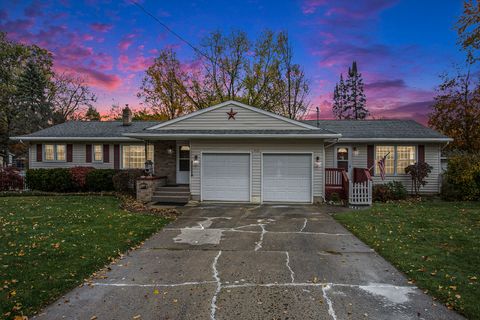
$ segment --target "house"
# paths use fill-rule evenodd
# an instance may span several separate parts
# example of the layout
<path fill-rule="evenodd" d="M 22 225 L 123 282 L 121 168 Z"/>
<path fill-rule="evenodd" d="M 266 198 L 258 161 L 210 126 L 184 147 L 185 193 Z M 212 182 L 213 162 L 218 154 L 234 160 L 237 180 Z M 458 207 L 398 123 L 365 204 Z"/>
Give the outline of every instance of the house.
<path fill-rule="evenodd" d="M 400 181 L 410 188 L 410 178 L 404 172 L 405 167 L 418 161 L 424 161 L 434 167 L 422 192 L 437 194 L 440 190 L 440 160 L 441 150 L 451 139 L 414 121 L 396 120 L 367 120 L 363 121 L 319 120 L 296 121 L 234 101 L 228 101 L 169 121 L 157 122 L 131 121 L 131 112 L 125 110 L 123 121 L 105 122 L 89 122 L 73 121 L 58 125 L 27 135 L 14 138 L 30 143 L 29 168 L 49 168 L 83 166 L 120 169 L 143 168 L 145 160 L 153 160 L 155 176 L 165 177 L 167 185 L 184 185 L 182 192 L 188 191 L 192 200 L 207 201 L 229 201 L 258 203 L 269 202 L 295 202 L 308 203 L 322 201 L 329 192 L 346 193 L 345 183 L 363 181 L 372 177 L 373 183 L 385 183 L 380 178 L 375 163 L 386 154 L 386 181 Z M 171 194 L 172 189 L 165 189 L 166 195 Z"/>

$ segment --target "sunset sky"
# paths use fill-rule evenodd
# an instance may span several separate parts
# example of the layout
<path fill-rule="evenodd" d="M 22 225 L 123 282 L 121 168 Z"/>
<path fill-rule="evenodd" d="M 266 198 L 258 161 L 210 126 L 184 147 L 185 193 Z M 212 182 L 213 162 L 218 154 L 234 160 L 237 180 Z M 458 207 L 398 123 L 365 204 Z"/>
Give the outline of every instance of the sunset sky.
<path fill-rule="evenodd" d="M 224 30 L 243 29 L 254 39 L 264 28 L 288 31 L 294 48 L 295 60 L 304 67 L 312 85 L 312 107 L 321 106 L 321 118 L 330 118 L 332 90 L 341 72 L 345 72 L 353 60 L 357 61 L 366 84 L 367 106 L 375 118 L 411 118 L 424 122 L 441 73 L 453 69 L 453 63 L 463 63 L 464 55 L 456 44 L 456 34 L 453 27 L 462 9 L 462 0 L 406 0 L 402 1 L 378 0 L 232 1 L 161 1 L 145 0 L 140 3 L 164 23 L 195 45 L 209 32 L 218 29 Z M 55 58 L 55 70 L 83 75 L 98 96 L 97 109 L 106 113 L 113 103 L 137 107 L 142 102 L 136 97 L 144 71 L 161 48 L 169 46 L 176 48 L 182 60 L 191 61 L 195 56 L 191 48 L 174 37 L 128 0 L 96 1 L 53 0 L 49 1 L 2 1 L 0 5 L 0 30 L 7 32 L 10 39 L 36 44 L 51 51 Z"/>

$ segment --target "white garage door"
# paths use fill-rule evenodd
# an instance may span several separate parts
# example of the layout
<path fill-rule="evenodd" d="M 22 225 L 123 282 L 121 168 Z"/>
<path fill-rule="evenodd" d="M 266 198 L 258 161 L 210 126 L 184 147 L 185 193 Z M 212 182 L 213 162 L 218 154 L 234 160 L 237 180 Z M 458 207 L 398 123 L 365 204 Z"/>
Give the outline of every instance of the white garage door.
<path fill-rule="evenodd" d="M 204 153 L 202 156 L 202 174 L 201 178 L 202 200 L 235 201 L 250 201 L 250 154 L 232 154 L 210 153 Z"/>
<path fill-rule="evenodd" d="M 263 201 L 286 202 L 311 202 L 312 166 L 312 158 L 311 154 L 263 154 Z"/>

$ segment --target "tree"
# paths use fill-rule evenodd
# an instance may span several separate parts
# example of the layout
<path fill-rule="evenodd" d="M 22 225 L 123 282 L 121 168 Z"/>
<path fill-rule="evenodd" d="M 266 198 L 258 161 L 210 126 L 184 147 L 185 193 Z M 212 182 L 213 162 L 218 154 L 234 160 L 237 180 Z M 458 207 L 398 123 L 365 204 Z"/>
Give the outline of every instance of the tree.
<path fill-rule="evenodd" d="M 344 112 L 345 113 L 346 112 L 347 102 L 347 89 L 345 83 L 343 79 L 343 74 L 341 74 L 340 77 L 339 83 L 335 86 L 333 98 L 333 106 L 332 110 L 334 115 L 336 119 L 341 119 L 345 118 Z"/>
<path fill-rule="evenodd" d="M 26 134 L 45 127 L 51 125 L 51 104 L 48 97 L 48 90 L 51 86 L 52 70 L 52 55 L 45 50 L 34 45 L 25 45 L 8 40 L 5 33 L 0 33 L 0 149 L 2 153 L 8 154 L 14 143 L 10 140 L 11 136 Z"/>
<path fill-rule="evenodd" d="M 71 76 L 64 74 L 54 76 L 52 88 L 50 94 L 54 109 L 53 114 L 53 120 L 55 124 L 62 123 L 68 120 L 73 120 L 81 118 L 81 114 L 89 110 L 93 105 L 96 100 L 96 96 L 91 90 L 82 78 Z"/>
<path fill-rule="evenodd" d="M 183 114 L 186 110 L 187 103 L 186 88 L 186 76 L 178 59 L 175 52 L 171 49 L 165 49 L 160 52 L 160 56 L 156 58 L 152 66 L 147 69 L 146 74 L 142 82 L 141 90 L 137 96 L 144 98 L 145 102 L 151 106 L 153 112 L 161 115 L 168 119 L 173 119 Z"/>
<path fill-rule="evenodd" d="M 365 119 L 368 115 L 368 111 L 366 108 L 366 98 L 364 92 L 364 88 L 363 79 L 361 75 L 358 71 L 356 62 L 353 60 L 352 67 L 348 71 L 348 76 L 346 84 L 347 89 L 347 118 L 350 119 L 361 120 Z"/>
<path fill-rule="evenodd" d="M 471 62 L 479 59 L 472 53 L 480 48 L 480 3 L 476 0 L 464 0 L 464 6 L 463 15 L 459 19 L 456 25 L 457 32 L 459 36 L 459 42 L 463 48 L 469 52 L 469 58 Z"/>
<path fill-rule="evenodd" d="M 420 187 L 425 186 L 427 183 L 425 179 L 427 178 L 433 168 L 433 167 L 428 164 L 424 162 L 418 162 L 405 168 L 405 173 L 410 175 L 412 180 L 412 189 L 418 197 L 419 193 Z"/>
<path fill-rule="evenodd" d="M 154 113 L 150 112 L 147 108 L 144 108 L 133 112 L 133 120 L 138 121 L 164 121 L 168 119 L 162 114 Z"/>
<path fill-rule="evenodd" d="M 234 31 L 228 34 L 224 34 L 218 31 L 211 33 L 201 41 L 201 50 L 197 51 L 197 59 L 194 63 L 188 64 L 180 61 L 172 50 L 163 50 L 153 64 L 147 71 L 138 96 L 144 98 L 146 104 L 151 107 L 153 114 L 165 114 L 169 119 L 191 111 L 202 109 L 212 104 L 228 100 L 237 100 L 294 119 L 302 118 L 309 106 L 308 96 L 309 90 L 309 83 L 301 66 L 294 63 L 292 47 L 285 32 L 275 33 L 266 29 L 256 41 L 251 41 L 243 31 Z"/>
<path fill-rule="evenodd" d="M 304 72 L 300 65 L 293 63 L 293 49 L 286 33 L 280 33 L 278 37 L 279 63 L 281 72 L 278 81 L 280 85 L 276 86 L 278 90 L 274 90 L 282 97 L 280 105 L 281 108 L 279 113 L 291 119 L 299 119 L 308 111 L 309 103 L 307 100 L 309 92 L 309 85 Z"/>
<path fill-rule="evenodd" d="M 461 150 L 471 152 L 480 151 L 480 84 L 478 80 L 473 81 L 470 71 L 470 64 L 465 72 L 457 68 L 457 72 L 455 76 L 451 76 L 447 74 L 441 76 L 443 82 L 437 89 L 437 94 L 434 100 L 433 111 L 429 116 L 429 125 L 444 134 L 455 139 L 449 146 L 450 149 Z"/>
<path fill-rule="evenodd" d="M 89 107 L 85 114 L 83 118 L 88 121 L 101 121 L 102 118 L 99 112 L 93 106 L 89 106 Z"/>

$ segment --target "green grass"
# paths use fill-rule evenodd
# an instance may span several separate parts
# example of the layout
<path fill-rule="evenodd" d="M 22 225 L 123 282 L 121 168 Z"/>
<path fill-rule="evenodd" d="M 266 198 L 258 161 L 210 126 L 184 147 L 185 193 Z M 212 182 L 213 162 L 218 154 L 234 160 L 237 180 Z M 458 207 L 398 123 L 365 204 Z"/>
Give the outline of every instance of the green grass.
<path fill-rule="evenodd" d="M 0 317 L 10 318 L 17 314 L 32 315 L 44 306 L 52 302 L 71 289 L 80 284 L 94 272 L 101 268 L 121 253 L 138 244 L 166 224 L 169 220 L 156 216 L 130 213 L 119 208 L 119 201 L 111 196 L 60 196 L 36 197 L 0 197 Z"/>
<path fill-rule="evenodd" d="M 369 210 L 336 214 L 335 218 L 366 243 L 403 272 L 421 288 L 450 307 L 472 319 L 480 319 L 480 202 L 439 202 L 427 201 L 425 202 L 408 202 L 385 204 L 376 204 Z"/>

